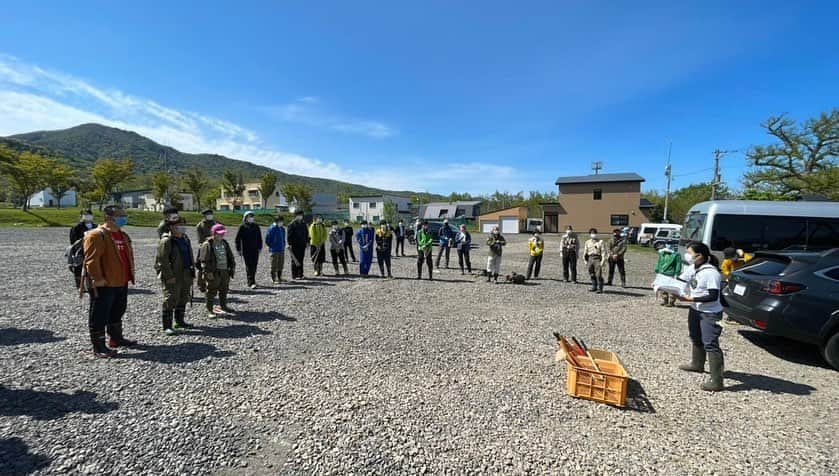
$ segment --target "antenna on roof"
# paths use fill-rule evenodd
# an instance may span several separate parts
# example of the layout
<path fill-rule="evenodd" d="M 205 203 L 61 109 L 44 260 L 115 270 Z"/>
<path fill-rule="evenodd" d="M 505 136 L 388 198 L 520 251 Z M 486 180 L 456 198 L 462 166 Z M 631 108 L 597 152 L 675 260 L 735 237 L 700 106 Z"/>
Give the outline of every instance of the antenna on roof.
<path fill-rule="evenodd" d="M 596 176 L 597 175 L 598 175 L 600 170 L 604 167 L 602 161 L 594 161 L 591 166 L 592 170 L 594 170 Z"/>

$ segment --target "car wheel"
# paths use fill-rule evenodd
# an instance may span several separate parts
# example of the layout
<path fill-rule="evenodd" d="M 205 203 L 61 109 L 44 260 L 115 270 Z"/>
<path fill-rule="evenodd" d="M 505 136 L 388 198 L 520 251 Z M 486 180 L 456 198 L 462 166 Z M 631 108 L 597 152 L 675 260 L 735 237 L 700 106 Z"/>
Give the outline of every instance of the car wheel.
<path fill-rule="evenodd" d="M 663 248 L 664 247 L 664 243 L 662 242 L 657 242 L 655 243 L 654 244 L 654 248 L 657 250 L 659 250 Z"/>
<path fill-rule="evenodd" d="M 825 343 L 822 349 L 822 353 L 825 360 L 835 369 L 839 370 L 839 331 L 830 337 Z"/>

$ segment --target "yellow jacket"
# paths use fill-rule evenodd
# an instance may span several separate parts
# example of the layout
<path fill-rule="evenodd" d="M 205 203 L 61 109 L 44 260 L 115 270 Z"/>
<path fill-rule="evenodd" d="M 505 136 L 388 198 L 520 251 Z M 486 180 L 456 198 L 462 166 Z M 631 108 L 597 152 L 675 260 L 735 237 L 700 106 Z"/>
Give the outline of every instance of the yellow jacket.
<path fill-rule="evenodd" d="M 728 279 L 731 273 L 737 269 L 743 266 L 747 263 L 752 259 L 754 255 L 746 253 L 741 257 L 733 259 L 724 259 L 720 266 L 720 271 L 724 279 Z"/>
<path fill-rule="evenodd" d="M 544 248 L 544 240 L 540 237 L 534 236 L 528 240 L 528 245 L 529 251 L 531 256 L 536 257 L 542 255 Z"/>

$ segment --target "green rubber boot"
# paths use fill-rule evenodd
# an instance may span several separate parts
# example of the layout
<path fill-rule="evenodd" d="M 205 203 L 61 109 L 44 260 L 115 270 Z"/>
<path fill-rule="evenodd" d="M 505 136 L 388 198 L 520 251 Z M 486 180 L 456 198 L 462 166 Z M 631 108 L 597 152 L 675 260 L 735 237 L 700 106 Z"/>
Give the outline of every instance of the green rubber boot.
<path fill-rule="evenodd" d="M 690 364 L 684 364 L 679 366 L 679 369 L 684 371 L 691 372 L 704 373 L 704 369 L 706 357 L 706 352 L 703 347 L 694 344 L 692 347 L 692 355 Z"/>

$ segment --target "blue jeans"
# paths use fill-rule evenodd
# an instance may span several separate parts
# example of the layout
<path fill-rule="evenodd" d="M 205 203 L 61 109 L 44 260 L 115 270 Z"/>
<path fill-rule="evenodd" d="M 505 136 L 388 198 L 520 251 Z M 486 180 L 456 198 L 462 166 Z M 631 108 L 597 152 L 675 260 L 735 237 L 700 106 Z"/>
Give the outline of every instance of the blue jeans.
<path fill-rule="evenodd" d="M 719 346 L 719 338 L 723 328 L 718 324 L 722 318 L 722 313 L 716 313 L 700 312 L 690 307 L 688 319 L 689 331 L 690 338 L 694 345 L 700 346 L 704 348 L 706 352 L 722 352 Z"/>
<path fill-rule="evenodd" d="M 104 287 L 96 288 L 97 293 L 89 292 L 90 297 L 89 318 L 89 331 L 105 332 L 107 326 L 121 323 L 127 308 L 127 302 L 128 290 L 127 285 L 123 287 Z"/>

